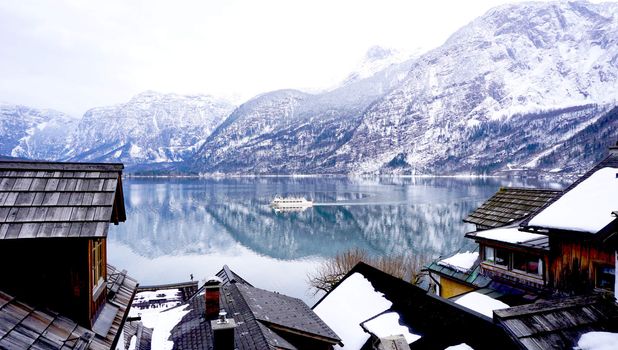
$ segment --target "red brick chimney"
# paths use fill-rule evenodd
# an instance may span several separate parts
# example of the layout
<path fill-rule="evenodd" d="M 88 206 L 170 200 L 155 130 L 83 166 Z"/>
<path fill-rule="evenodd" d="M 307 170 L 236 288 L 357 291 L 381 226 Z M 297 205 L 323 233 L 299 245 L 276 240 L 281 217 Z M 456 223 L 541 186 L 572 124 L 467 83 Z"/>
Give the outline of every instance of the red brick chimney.
<path fill-rule="evenodd" d="M 205 291 L 204 295 L 205 301 L 205 315 L 206 319 L 211 320 L 215 319 L 219 316 L 220 306 L 220 297 L 221 279 L 215 276 L 209 279 L 205 284 Z"/>

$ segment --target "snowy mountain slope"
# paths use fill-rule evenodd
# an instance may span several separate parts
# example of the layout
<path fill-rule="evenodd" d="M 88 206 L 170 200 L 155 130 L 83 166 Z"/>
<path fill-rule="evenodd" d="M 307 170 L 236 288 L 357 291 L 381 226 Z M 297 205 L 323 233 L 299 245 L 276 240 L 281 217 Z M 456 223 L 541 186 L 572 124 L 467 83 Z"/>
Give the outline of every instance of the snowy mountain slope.
<path fill-rule="evenodd" d="M 333 164 L 325 163 L 341 145 L 348 141 L 353 131 L 358 125 L 363 111 L 373 102 L 395 87 L 404 79 L 413 60 L 409 60 L 398 64 L 388 64 L 386 68 L 366 78 L 349 79 L 337 89 L 319 94 L 308 94 L 293 90 L 275 91 L 261 95 L 242 105 L 209 137 L 195 157 L 193 169 L 200 172 L 220 172 L 247 173 L 342 172 L 335 160 Z"/>
<path fill-rule="evenodd" d="M 64 151 L 69 131 L 75 127 L 77 121 L 63 113 L 52 110 L 40 110 L 18 105 L 0 104 L 0 150 L 0 154 L 15 157 L 33 159 L 57 159 Z"/>
<path fill-rule="evenodd" d="M 156 163 L 162 164 L 181 161 L 194 153 L 205 139 L 233 109 L 232 105 L 226 101 L 203 95 L 193 96 L 185 96 L 173 94 L 162 94 L 148 91 L 136 96 L 126 103 L 107 107 L 93 108 L 85 113 L 72 136 L 72 140 L 68 147 L 69 151 L 63 156 L 63 160 L 84 161 L 105 161 L 122 162 L 129 166 Z"/>
<path fill-rule="evenodd" d="M 442 46 L 420 57 L 412 66 L 409 74 L 404 82 L 368 109 L 350 141 L 337 151 L 337 158 L 349 165 L 352 172 L 375 172 L 384 170 L 385 165 L 396 159 L 406 164 L 411 172 L 458 171 L 456 163 L 464 162 L 472 171 L 484 165 L 474 159 L 484 158 L 476 146 L 475 130 L 486 128 L 496 122 L 507 125 L 516 123 L 524 128 L 534 128 L 515 116 L 562 110 L 594 104 L 613 105 L 618 95 L 618 31 L 617 4 L 602 4 L 555 2 L 551 3 L 527 3 L 503 6 L 492 10 L 457 32 Z M 599 117 L 604 111 L 602 107 L 599 114 L 593 113 L 567 119 L 577 125 Z M 520 146 L 526 145 L 513 134 L 502 141 Z M 530 149 L 529 159 L 533 160 L 535 150 Z M 501 149 L 489 148 L 485 152 L 493 153 Z"/>

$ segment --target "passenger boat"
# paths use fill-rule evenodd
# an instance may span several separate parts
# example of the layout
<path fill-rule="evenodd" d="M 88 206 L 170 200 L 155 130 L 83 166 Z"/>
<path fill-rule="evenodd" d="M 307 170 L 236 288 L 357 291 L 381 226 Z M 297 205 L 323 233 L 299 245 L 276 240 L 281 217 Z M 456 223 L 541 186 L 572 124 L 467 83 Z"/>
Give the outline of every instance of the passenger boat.
<path fill-rule="evenodd" d="M 271 203 L 271 207 L 276 210 L 283 211 L 297 211 L 304 210 L 308 208 L 313 206 L 313 201 L 305 199 L 304 197 L 286 197 L 276 196 Z"/>

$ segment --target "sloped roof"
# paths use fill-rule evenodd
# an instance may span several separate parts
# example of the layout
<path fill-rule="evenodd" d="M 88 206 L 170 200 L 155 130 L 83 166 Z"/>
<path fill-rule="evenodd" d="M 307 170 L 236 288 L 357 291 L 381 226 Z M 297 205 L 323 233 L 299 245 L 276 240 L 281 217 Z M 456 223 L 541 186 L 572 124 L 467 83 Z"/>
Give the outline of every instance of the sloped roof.
<path fill-rule="evenodd" d="M 0 161 L 0 239 L 15 239 L 61 237 L 106 237 L 110 222 L 117 223 L 126 219 L 121 180 L 123 164 L 73 163 Z"/>
<path fill-rule="evenodd" d="M 520 247 L 542 251 L 549 251 L 550 247 L 549 243 L 549 239 L 548 235 L 532 233 L 525 231 L 520 231 L 518 226 L 510 226 L 506 227 L 495 228 L 481 231 L 477 231 L 466 233 L 465 237 L 480 241 L 500 244 L 509 246 Z"/>
<path fill-rule="evenodd" d="M 507 225 L 525 218 L 533 213 L 562 192 L 562 191 L 547 189 L 515 188 L 501 187 L 499 191 L 466 217 L 463 221 L 469 223 L 474 224 L 483 229 L 493 228 Z"/>
<path fill-rule="evenodd" d="M 113 348 L 117 341 L 117 336 L 126 318 L 128 309 L 137 287 L 137 282 L 123 273 L 118 273 L 113 266 L 108 265 L 108 270 L 110 277 L 108 281 L 108 288 L 118 284 L 117 292 L 108 298 L 107 302 L 117 308 L 117 312 L 113 316 L 111 327 L 105 335 L 97 335 L 94 331 L 80 326 L 71 320 L 51 310 L 38 308 L 21 302 L 9 295 L 0 291 L 0 349 L 85 349 L 100 350 Z"/>
<path fill-rule="evenodd" d="M 491 278 L 481 274 L 480 259 L 476 260 L 471 268 L 464 272 L 451 266 L 439 264 L 439 261 L 444 259 L 438 259 L 428 264 L 427 269 L 431 272 L 457 280 L 471 285 L 480 288 L 487 286 L 491 282 Z"/>
<path fill-rule="evenodd" d="M 566 229 L 560 225 L 534 223 L 537 216 L 544 215 L 545 210 L 550 208 L 564 197 L 569 195 L 568 194 L 584 183 L 595 174 L 599 174 L 598 172 L 603 169 L 610 168 L 618 169 L 618 147 L 612 147 L 608 156 L 597 164 L 581 177 L 567 188 L 559 195 L 554 198 L 533 215 L 524 220 L 521 225 L 527 230 L 534 231 L 542 230 L 547 231 L 551 234 L 557 232 L 574 231 L 572 232 L 595 234 L 604 231 L 605 228 L 610 226 L 617 221 L 614 216 L 613 220 L 608 220 L 609 224 L 602 229 L 598 230 L 592 230 L 596 232 L 586 232 L 582 230 L 572 229 L 573 230 Z M 591 203 L 585 201 L 597 201 L 606 199 L 605 203 L 613 203 L 614 195 L 618 181 L 618 177 L 614 176 L 613 179 L 616 182 L 607 182 L 608 190 L 610 185 L 613 190 L 601 191 L 594 197 L 590 197 L 585 200 L 580 200 L 578 204 L 584 209 Z M 573 215 L 572 219 L 578 219 L 584 222 L 590 219 L 581 213 Z M 611 218 L 612 212 L 617 209 L 613 207 L 606 208 L 608 218 Z M 605 195 L 612 196 L 611 198 L 598 198 Z M 604 181 L 609 181 L 611 177 L 606 179 Z M 578 226 L 576 222 L 572 226 Z"/>
<path fill-rule="evenodd" d="M 400 316 L 400 323 L 405 326 L 414 334 L 422 336 L 410 345 L 411 350 L 430 348 L 442 349 L 465 342 L 477 350 L 494 349 L 498 343 L 501 349 L 513 349 L 512 343 L 508 338 L 490 319 L 471 312 L 449 300 L 434 295 L 412 284 L 381 271 L 371 266 L 361 262 L 352 269 L 333 290 L 334 290 L 349 277 L 357 273 L 361 275 L 369 281 L 376 291 L 383 293 L 385 298 L 393 303 L 389 311 L 397 312 Z M 314 309 L 334 292 L 330 291 L 313 307 Z M 358 305 L 360 309 L 364 305 Z M 345 346 L 345 338 L 343 342 Z"/>
<path fill-rule="evenodd" d="M 297 349 L 298 335 L 320 339 L 333 345 L 340 341 L 339 337 L 301 300 L 254 287 L 232 271 L 225 265 L 217 275 L 222 281 L 220 305 L 236 323 L 235 336 L 236 347 L 240 350 L 257 349 Z M 174 349 L 212 349 L 212 333 L 209 321 L 202 319 L 205 311 L 204 287 L 182 307 L 188 307 L 191 311 L 171 330 L 171 338 L 174 343 Z M 294 337 L 287 336 L 294 333 Z"/>
<path fill-rule="evenodd" d="M 607 331 L 614 332 L 618 331 L 618 307 L 613 301 L 607 300 L 600 296 L 579 296 L 514 307 L 507 309 L 494 311 L 496 322 L 509 334 L 512 339 L 520 344 L 522 348 L 531 350 L 554 349 L 571 349 L 575 347 L 581 335 L 591 331 Z"/>

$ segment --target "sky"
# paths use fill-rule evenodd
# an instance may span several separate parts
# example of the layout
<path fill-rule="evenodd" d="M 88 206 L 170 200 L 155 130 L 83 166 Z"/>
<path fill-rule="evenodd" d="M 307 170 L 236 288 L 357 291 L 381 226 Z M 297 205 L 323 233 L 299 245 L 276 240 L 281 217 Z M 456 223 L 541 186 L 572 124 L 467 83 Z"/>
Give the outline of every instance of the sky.
<path fill-rule="evenodd" d="M 89 108 L 126 102 L 134 95 L 147 90 L 184 94 L 208 94 L 241 103 L 258 94 L 284 88 L 294 88 L 306 91 L 316 91 L 336 85 L 358 66 L 369 48 L 376 45 L 406 52 L 425 50 L 439 46 L 455 31 L 493 7 L 511 1 L 493 0 L 456 1 L 436 0 L 429 1 L 393 0 L 233 0 L 133 1 L 119 0 L 97 1 L 63 0 L 54 1 L 0 0 L 0 101 L 25 105 L 37 108 L 52 108 L 79 118 Z"/>

